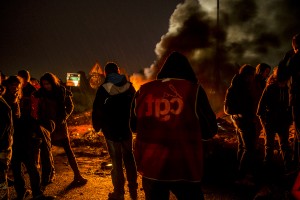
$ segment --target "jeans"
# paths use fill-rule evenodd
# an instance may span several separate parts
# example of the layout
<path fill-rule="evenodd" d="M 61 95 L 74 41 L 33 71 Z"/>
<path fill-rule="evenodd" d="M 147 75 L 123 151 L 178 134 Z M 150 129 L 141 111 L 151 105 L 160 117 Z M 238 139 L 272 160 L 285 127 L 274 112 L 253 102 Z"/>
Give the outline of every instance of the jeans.
<path fill-rule="evenodd" d="M 64 138 L 66 139 L 63 139 L 58 142 L 57 141 L 58 146 L 63 147 L 68 159 L 68 161 L 74 173 L 74 179 L 79 178 L 81 177 L 80 173 L 76 159 L 75 155 L 71 147 L 69 138 Z"/>
<path fill-rule="evenodd" d="M 273 128 L 277 125 L 274 125 L 273 123 L 273 127 L 268 127 L 266 126 L 265 132 L 266 130 L 265 145 L 265 159 L 264 159 L 267 165 L 270 164 L 273 159 L 274 155 L 274 146 L 276 133 L 278 133 L 281 153 L 282 158 L 284 162 L 286 168 L 289 163 L 290 159 L 290 155 L 289 140 L 288 142 L 289 136 L 289 126 L 278 128 L 277 130 Z"/>
<path fill-rule="evenodd" d="M 175 195 L 178 200 L 204 200 L 204 195 L 201 188 L 201 182 L 176 181 L 162 181 L 154 180 L 143 177 L 142 179 L 142 183 L 145 194 L 145 199 L 148 200 L 169 200 L 170 191 Z"/>
<path fill-rule="evenodd" d="M 239 170 L 242 176 L 252 172 L 253 172 L 254 168 L 254 162 L 253 164 L 254 159 L 256 143 L 256 129 L 254 120 L 249 119 L 242 117 L 234 116 L 232 117 L 236 130 L 238 142 L 237 159 L 239 163 Z"/>
<path fill-rule="evenodd" d="M 43 141 L 41 145 L 40 146 L 40 154 L 41 172 L 41 177 L 42 185 L 47 185 L 50 181 L 51 177 L 52 177 L 55 170 L 54 165 L 54 161 L 50 144 Z"/>
<path fill-rule="evenodd" d="M 35 160 L 34 151 L 33 149 L 13 149 L 13 154 L 11 164 L 11 168 L 13 172 L 14 180 L 14 186 L 16 191 L 19 198 L 23 196 L 26 190 L 25 185 L 24 175 L 22 171 L 22 163 L 24 164 L 28 173 L 30 179 L 30 183 L 33 197 L 37 196 L 42 194 L 40 182 L 40 175 L 37 168 Z"/>
<path fill-rule="evenodd" d="M 124 141 L 122 141 L 116 142 L 108 140 L 106 140 L 106 142 L 109 154 L 112 161 L 112 165 L 113 167 L 111 173 L 112 181 L 114 188 L 114 192 L 118 194 L 123 194 L 125 193 L 124 188 L 125 182 L 122 163 L 124 162 L 129 190 L 130 194 L 132 192 L 136 192 L 138 186 L 137 181 L 137 171 L 132 149 L 132 138 L 129 139 Z"/>

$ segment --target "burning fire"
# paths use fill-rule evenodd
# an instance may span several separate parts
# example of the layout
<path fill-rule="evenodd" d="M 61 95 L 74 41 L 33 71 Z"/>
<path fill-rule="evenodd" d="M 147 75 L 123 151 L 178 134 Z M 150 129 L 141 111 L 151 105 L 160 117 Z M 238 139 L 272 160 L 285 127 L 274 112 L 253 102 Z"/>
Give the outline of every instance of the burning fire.
<path fill-rule="evenodd" d="M 130 77 L 130 81 L 133 85 L 133 86 L 137 92 L 140 89 L 141 85 L 142 85 L 150 81 L 152 80 L 150 80 L 145 78 L 145 76 L 139 73 L 133 73 Z"/>

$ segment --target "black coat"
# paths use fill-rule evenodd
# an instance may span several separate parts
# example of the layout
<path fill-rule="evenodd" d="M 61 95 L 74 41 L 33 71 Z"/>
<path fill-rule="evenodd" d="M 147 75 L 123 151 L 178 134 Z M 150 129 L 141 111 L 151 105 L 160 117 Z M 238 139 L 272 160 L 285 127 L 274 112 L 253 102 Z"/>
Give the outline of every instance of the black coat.
<path fill-rule="evenodd" d="M 61 86 L 50 93 L 41 88 L 35 93 L 35 97 L 39 99 L 38 114 L 38 118 L 41 124 L 48 123 L 51 119 L 55 124 L 55 129 L 51 136 L 52 142 L 58 141 L 70 138 L 69 137 L 67 126 L 67 120 L 73 111 L 74 105 L 72 99 L 72 93 L 62 86 Z"/>
<path fill-rule="evenodd" d="M 131 83 L 127 81 L 124 76 L 124 78 L 121 82 L 114 84 L 111 82 L 106 81 L 105 83 L 101 85 L 97 91 L 95 99 L 93 105 L 92 120 L 93 124 L 93 128 L 97 131 L 103 130 L 102 131 L 106 139 L 113 141 L 120 141 L 125 140 L 130 138 L 132 134 L 129 127 L 129 123 L 131 103 L 135 94 L 135 90 Z"/>
<path fill-rule="evenodd" d="M 289 104 L 289 95 L 288 86 L 282 87 L 284 88 L 279 87 L 277 83 L 274 83 L 268 86 L 267 86 L 263 93 L 260 101 L 258 105 L 257 115 L 261 118 L 264 124 L 270 126 L 268 127 L 276 126 L 274 127 L 278 127 L 282 126 L 285 127 L 290 125 L 292 121 L 292 115 L 291 110 Z"/>
<path fill-rule="evenodd" d="M 256 114 L 256 106 L 257 108 L 256 100 L 253 83 L 249 82 L 249 83 L 245 81 L 243 77 L 238 74 L 233 77 L 230 87 L 227 89 L 225 97 L 224 107 L 224 111 L 226 114 L 233 115 L 239 114 L 247 118 L 254 118 Z"/>

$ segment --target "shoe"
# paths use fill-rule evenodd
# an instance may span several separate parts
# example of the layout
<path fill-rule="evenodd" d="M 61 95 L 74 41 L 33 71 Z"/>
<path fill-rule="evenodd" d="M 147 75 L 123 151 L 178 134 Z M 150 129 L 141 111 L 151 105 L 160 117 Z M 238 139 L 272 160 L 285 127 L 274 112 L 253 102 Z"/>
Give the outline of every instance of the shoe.
<path fill-rule="evenodd" d="M 71 184 L 77 186 L 81 186 L 86 184 L 88 180 L 84 178 L 81 176 L 79 177 L 75 177 Z"/>
<path fill-rule="evenodd" d="M 120 194 L 113 192 L 114 193 L 109 193 L 108 198 L 108 200 L 124 200 L 124 194 Z"/>

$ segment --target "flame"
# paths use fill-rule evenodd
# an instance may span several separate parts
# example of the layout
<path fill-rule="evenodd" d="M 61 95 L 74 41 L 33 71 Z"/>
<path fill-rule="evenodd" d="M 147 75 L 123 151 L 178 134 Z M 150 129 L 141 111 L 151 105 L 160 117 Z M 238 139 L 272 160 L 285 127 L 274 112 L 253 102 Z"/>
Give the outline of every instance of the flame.
<path fill-rule="evenodd" d="M 147 80 L 144 75 L 143 75 L 139 73 L 133 73 L 130 77 L 130 81 L 133 85 L 133 86 L 137 92 L 140 89 L 141 85 L 142 85 L 152 80 Z"/>

